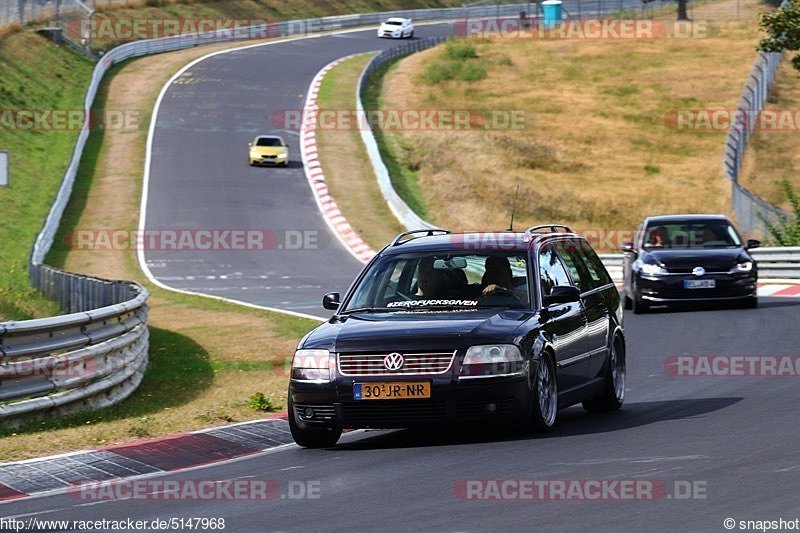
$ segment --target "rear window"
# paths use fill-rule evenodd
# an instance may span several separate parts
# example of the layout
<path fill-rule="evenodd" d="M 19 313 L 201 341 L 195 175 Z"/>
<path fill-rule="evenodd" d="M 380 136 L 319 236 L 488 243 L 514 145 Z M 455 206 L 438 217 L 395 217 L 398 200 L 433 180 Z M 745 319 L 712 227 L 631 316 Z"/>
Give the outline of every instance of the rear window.
<path fill-rule="evenodd" d="M 273 138 L 259 138 L 256 144 L 257 146 L 272 147 L 278 147 L 283 146 L 281 139 Z"/>

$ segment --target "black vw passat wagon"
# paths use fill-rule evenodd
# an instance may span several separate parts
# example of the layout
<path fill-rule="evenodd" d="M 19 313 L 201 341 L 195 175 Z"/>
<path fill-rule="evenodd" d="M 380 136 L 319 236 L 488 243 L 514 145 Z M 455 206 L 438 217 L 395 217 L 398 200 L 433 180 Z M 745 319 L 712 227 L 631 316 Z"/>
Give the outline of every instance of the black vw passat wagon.
<path fill-rule="evenodd" d="M 638 314 L 647 311 L 651 306 L 700 302 L 728 302 L 750 307 L 757 307 L 757 265 L 748 251 L 761 245 L 757 240 L 744 241 L 727 218 L 722 215 L 663 215 L 646 218 L 636 233 L 636 241 L 623 244 L 622 249 L 624 253 L 623 268 L 625 307 Z"/>
<path fill-rule="evenodd" d="M 620 296 L 603 264 L 587 242 L 563 225 L 533 226 L 524 232 L 453 234 L 444 230 L 419 230 L 401 234 L 371 260 L 342 299 L 338 293 L 325 294 L 322 305 L 336 314 L 301 340 L 293 359 L 288 399 L 289 421 L 293 438 L 304 447 L 334 446 L 344 428 L 394 428 L 433 424 L 501 421 L 544 432 L 554 426 L 557 410 L 580 402 L 589 411 L 620 409 L 625 395 L 626 356 Z"/>

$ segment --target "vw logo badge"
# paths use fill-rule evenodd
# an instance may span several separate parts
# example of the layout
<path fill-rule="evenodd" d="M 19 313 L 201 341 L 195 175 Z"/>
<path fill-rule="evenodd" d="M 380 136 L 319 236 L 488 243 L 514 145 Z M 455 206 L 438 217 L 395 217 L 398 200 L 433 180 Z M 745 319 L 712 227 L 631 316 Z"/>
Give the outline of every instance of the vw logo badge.
<path fill-rule="evenodd" d="M 692 274 L 699 277 L 704 275 L 706 271 L 703 267 L 699 266 L 697 266 L 692 270 Z"/>
<path fill-rule="evenodd" d="M 404 359 L 402 354 L 398 353 L 391 353 L 384 358 L 384 365 L 387 370 L 394 371 L 398 371 L 403 367 L 404 363 Z"/>

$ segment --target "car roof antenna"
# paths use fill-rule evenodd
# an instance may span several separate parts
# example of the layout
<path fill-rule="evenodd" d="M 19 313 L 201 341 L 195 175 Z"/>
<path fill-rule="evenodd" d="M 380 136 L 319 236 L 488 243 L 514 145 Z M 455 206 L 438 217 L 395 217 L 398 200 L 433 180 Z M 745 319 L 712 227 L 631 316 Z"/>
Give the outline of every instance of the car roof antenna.
<path fill-rule="evenodd" d="M 516 206 L 519 188 L 519 184 L 517 184 L 513 203 L 512 207 L 510 224 L 508 229 L 507 231 L 511 232 L 515 231 L 513 229 L 513 225 Z"/>

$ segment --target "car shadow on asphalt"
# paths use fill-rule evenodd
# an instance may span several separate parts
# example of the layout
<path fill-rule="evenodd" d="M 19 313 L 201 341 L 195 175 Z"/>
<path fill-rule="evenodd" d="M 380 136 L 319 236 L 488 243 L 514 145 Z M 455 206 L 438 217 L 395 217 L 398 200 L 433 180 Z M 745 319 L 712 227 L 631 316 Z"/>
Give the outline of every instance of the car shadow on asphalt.
<path fill-rule="evenodd" d="M 631 403 L 625 404 L 620 411 L 596 414 L 588 414 L 579 405 L 560 411 L 555 429 L 545 434 L 534 434 L 505 426 L 489 426 L 418 428 L 401 430 L 368 432 L 365 437 L 349 442 L 341 442 L 331 450 L 349 451 L 459 445 L 526 440 L 552 439 L 625 430 L 665 421 L 696 418 L 731 406 L 744 399 L 739 397 L 720 397 Z"/>

